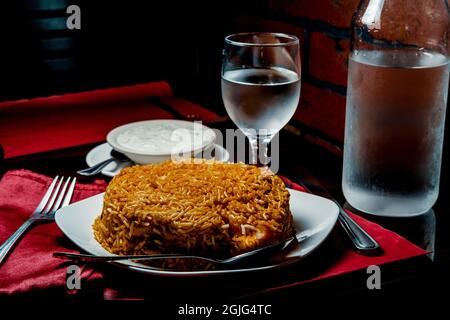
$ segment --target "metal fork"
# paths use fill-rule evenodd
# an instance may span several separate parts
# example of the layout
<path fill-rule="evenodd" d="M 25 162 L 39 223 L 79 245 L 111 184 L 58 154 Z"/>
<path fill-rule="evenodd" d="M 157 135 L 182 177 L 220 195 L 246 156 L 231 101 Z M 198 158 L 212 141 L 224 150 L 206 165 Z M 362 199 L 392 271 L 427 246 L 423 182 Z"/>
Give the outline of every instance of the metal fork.
<path fill-rule="evenodd" d="M 299 242 L 296 237 L 290 237 L 277 243 L 266 246 L 225 259 L 220 259 L 208 257 L 185 254 L 160 254 L 146 255 L 104 256 L 100 256 L 85 254 L 78 254 L 63 252 L 56 252 L 52 255 L 58 258 L 67 259 L 80 262 L 102 262 L 126 260 L 146 260 L 177 259 L 191 259 L 202 260 L 218 264 L 228 265 L 237 264 L 246 261 L 266 258 L 274 253 L 285 249 L 291 245 Z M 304 238 L 299 240 L 304 240 Z"/>
<path fill-rule="evenodd" d="M 24 233 L 33 225 L 37 223 L 49 222 L 54 221 L 55 212 L 59 209 L 69 204 L 75 187 L 76 178 L 68 177 L 64 183 L 64 177 L 56 176 L 53 180 L 44 196 L 28 220 L 23 223 L 0 247 L 0 266 L 6 258 L 11 250 Z"/>

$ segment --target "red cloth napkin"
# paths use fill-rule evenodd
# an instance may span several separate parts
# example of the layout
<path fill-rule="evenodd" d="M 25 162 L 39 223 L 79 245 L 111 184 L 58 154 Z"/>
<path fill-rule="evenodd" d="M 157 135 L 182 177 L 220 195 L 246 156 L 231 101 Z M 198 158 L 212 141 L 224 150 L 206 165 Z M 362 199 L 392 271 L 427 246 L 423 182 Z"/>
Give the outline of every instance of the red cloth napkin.
<path fill-rule="evenodd" d="M 8 258 L 6 262 L 0 267 L 0 294 L 24 293 L 40 289 L 42 290 L 56 288 L 64 293 L 67 265 L 62 264 L 61 260 L 52 257 L 53 251 L 77 251 L 76 247 L 65 237 L 55 224 L 51 223 L 37 226 L 28 232 Z M 51 181 L 50 178 L 25 170 L 14 170 L 6 173 L 0 182 L 0 243 L 10 236 L 31 213 L 40 200 Z M 384 251 L 383 255 L 375 257 L 368 257 L 360 255 L 348 248 L 340 255 L 320 274 L 306 281 L 313 281 L 357 270 L 364 269 L 373 264 L 380 265 L 385 263 L 426 254 L 427 252 L 419 248 L 395 233 L 385 229 L 358 216 L 352 215 L 359 224 L 379 242 Z M 104 191 L 106 186 L 105 182 L 97 181 L 92 184 L 77 184 L 74 195 L 73 201 L 77 201 Z M 83 282 L 101 280 L 103 274 L 85 266 L 82 273 Z M 301 187 L 285 179 L 288 186 L 298 190 L 303 191 Z M 302 284 L 305 280 L 292 283 L 286 287 Z M 111 298 L 122 296 L 120 292 L 116 292 Z M 108 294 L 108 284 L 104 284 L 105 294 Z M 114 276 L 109 278 L 114 280 Z M 125 296 L 129 295 L 128 291 Z"/>
<path fill-rule="evenodd" d="M 204 122 L 216 119 L 217 115 L 193 103 L 172 96 L 172 91 L 168 83 L 164 82 L 149 83 L 116 88 L 41 98 L 0 103 L 0 143 L 3 147 L 5 154 L 5 158 L 9 158 L 58 149 L 104 141 L 108 132 L 112 129 L 123 124 L 136 121 L 162 118 L 169 119 L 174 117 L 170 111 L 150 102 L 149 97 L 156 97 L 184 116 L 194 115 L 201 116 Z"/>
<path fill-rule="evenodd" d="M 26 233 L 0 268 L 0 294 L 26 293 L 35 290 L 46 289 L 65 292 L 67 266 L 62 260 L 51 257 L 54 251 L 68 251 L 79 252 L 71 242 L 65 238 L 55 223 L 38 224 Z M 0 243 L 4 242 L 31 214 L 45 193 L 52 179 L 26 170 L 15 170 L 6 173 L 0 182 Z M 99 180 L 92 184 L 77 184 L 72 198 L 73 202 L 95 195 L 104 191 L 107 183 Z M 94 281 L 102 278 L 102 274 L 97 272 L 90 268 L 84 266 L 81 273 L 83 281 Z"/>

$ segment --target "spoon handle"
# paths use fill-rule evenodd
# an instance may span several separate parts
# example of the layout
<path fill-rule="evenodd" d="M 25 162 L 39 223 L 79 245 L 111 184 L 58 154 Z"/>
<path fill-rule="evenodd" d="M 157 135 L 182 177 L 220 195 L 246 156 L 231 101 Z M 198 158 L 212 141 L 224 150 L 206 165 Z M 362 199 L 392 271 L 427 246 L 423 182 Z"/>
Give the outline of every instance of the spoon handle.
<path fill-rule="evenodd" d="M 345 212 L 339 204 L 337 204 L 339 208 L 340 212 L 338 219 L 341 225 L 349 237 L 356 251 L 364 255 L 376 255 L 382 253 L 382 251 L 378 243 L 363 229 Z"/>
<path fill-rule="evenodd" d="M 312 184 L 306 180 L 296 180 L 307 192 L 320 195 L 329 199 L 337 205 L 339 209 L 338 221 L 351 241 L 353 247 L 359 254 L 368 256 L 379 255 L 383 253 L 382 249 L 375 239 L 374 239 L 360 226 L 347 214 L 338 201 L 333 198 L 326 189 L 319 185 Z"/>
<path fill-rule="evenodd" d="M 110 163 L 115 160 L 114 158 L 110 158 L 108 159 L 103 161 L 88 168 L 81 170 L 77 171 L 78 174 L 86 176 L 90 176 L 95 175 L 101 172 L 101 170 L 105 167 Z"/>

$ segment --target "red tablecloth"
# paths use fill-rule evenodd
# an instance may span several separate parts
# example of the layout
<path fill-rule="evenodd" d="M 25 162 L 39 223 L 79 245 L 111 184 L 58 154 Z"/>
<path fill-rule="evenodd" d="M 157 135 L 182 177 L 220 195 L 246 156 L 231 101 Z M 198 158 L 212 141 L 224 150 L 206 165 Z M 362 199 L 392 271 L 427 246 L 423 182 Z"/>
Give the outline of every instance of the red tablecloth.
<path fill-rule="evenodd" d="M 186 116 L 191 115 L 200 115 L 204 122 L 216 119 L 217 115 L 195 104 L 173 96 L 169 84 L 165 82 L 156 82 L 131 86 L 41 98 L 0 103 L 0 144 L 4 149 L 5 157 L 9 158 L 80 145 L 104 141 L 108 132 L 115 127 L 126 123 L 143 120 L 165 118 L 169 119 L 174 117 L 171 113 L 150 102 L 150 98 L 158 97 L 161 101 L 169 105 L 179 113 Z"/>

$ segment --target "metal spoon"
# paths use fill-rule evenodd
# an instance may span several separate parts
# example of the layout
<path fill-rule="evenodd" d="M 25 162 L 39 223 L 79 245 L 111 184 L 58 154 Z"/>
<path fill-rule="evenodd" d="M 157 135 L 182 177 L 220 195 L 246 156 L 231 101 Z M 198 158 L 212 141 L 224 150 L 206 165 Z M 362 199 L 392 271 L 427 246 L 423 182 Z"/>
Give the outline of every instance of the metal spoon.
<path fill-rule="evenodd" d="M 127 161 L 131 161 L 127 156 L 113 149 L 112 149 L 110 153 L 111 156 L 112 157 L 88 168 L 77 171 L 77 174 L 85 176 L 92 176 L 97 174 L 101 172 L 103 168 L 104 168 L 110 163 L 114 161 L 118 161 L 120 162 Z"/>
<path fill-rule="evenodd" d="M 78 254 L 63 252 L 56 252 L 52 255 L 57 258 L 61 258 L 79 262 L 103 262 L 125 260 L 149 260 L 172 259 L 195 259 L 202 260 L 218 264 L 228 265 L 241 263 L 245 261 L 256 258 L 260 259 L 267 256 L 284 249 L 294 243 L 298 243 L 296 237 L 291 237 L 277 243 L 225 259 L 218 259 L 206 257 L 183 254 L 166 254 L 144 255 L 134 255 L 112 256 L 98 256 L 86 254 Z"/>
<path fill-rule="evenodd" d="M 313 184 L 305 180 L 296 180 L 307 192 L 325 197 L 336 203 L 339 209 L 338 219 L 342 227 L 348 236 L 355 250 L 360 254 L 370 256 L 383 254 L 383 250 L 375 239 L 372 237 L 348 215 L 337 200 L 336 201 L 326 189 L 319 185 Z"/>

